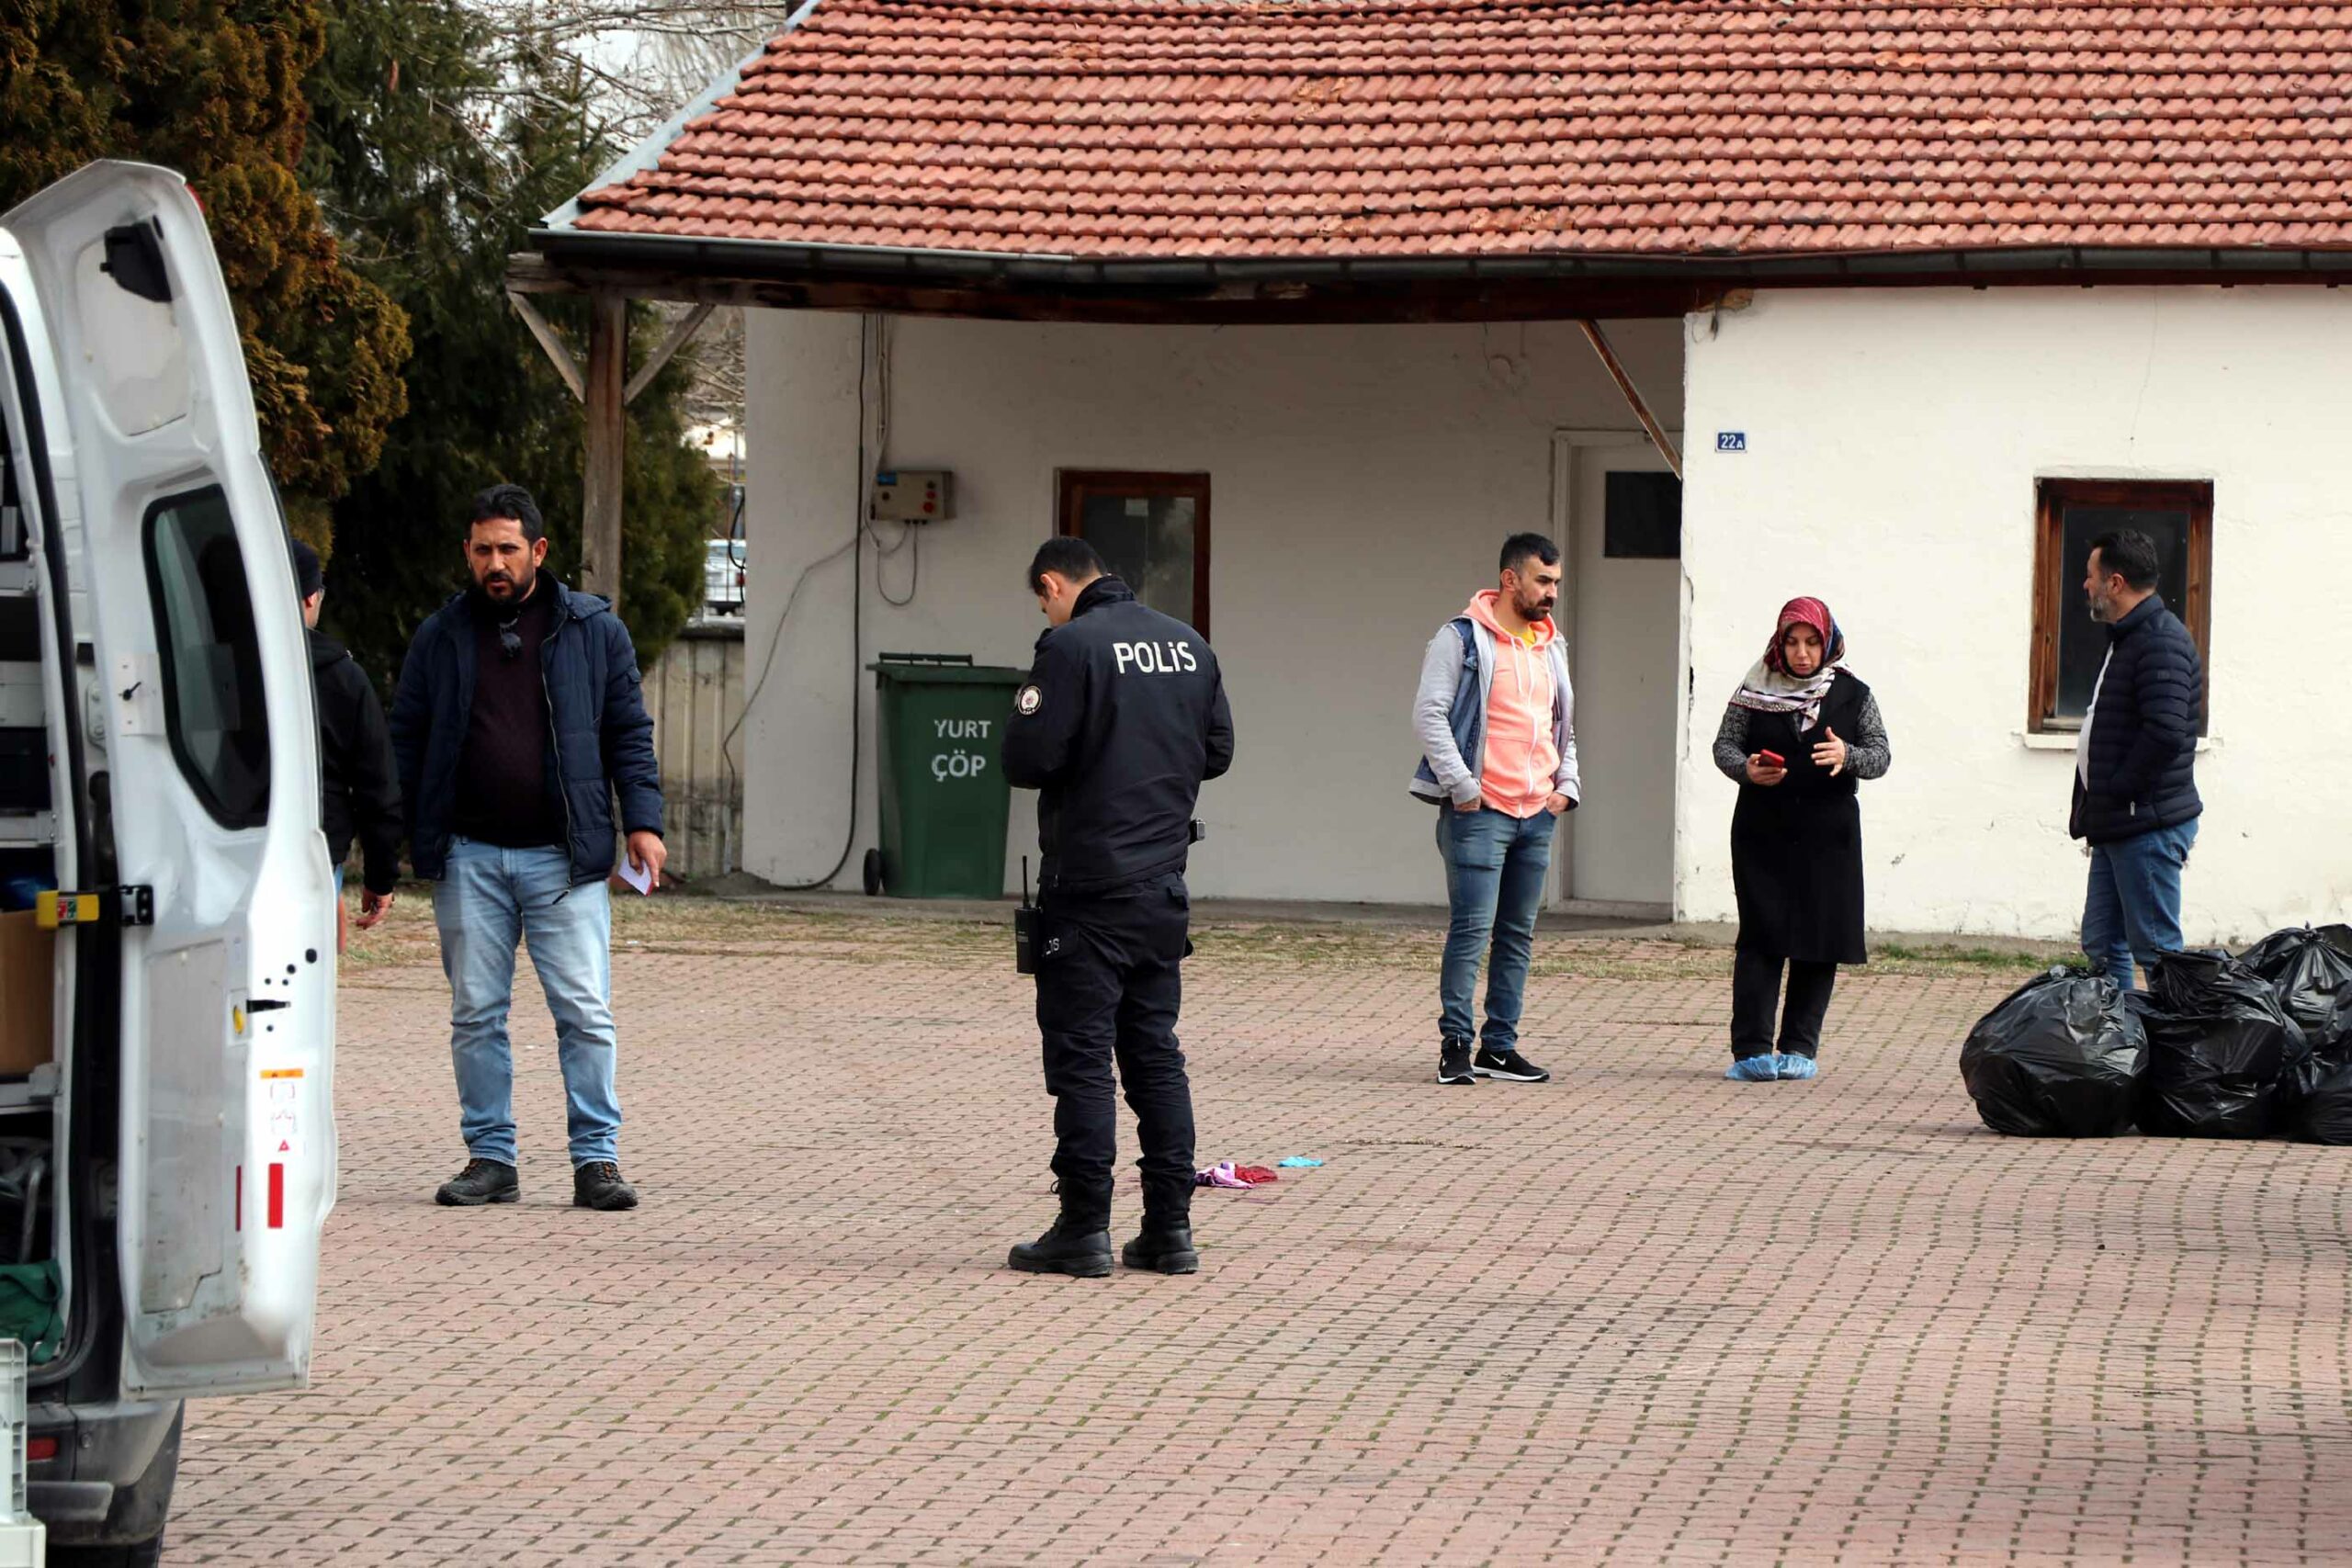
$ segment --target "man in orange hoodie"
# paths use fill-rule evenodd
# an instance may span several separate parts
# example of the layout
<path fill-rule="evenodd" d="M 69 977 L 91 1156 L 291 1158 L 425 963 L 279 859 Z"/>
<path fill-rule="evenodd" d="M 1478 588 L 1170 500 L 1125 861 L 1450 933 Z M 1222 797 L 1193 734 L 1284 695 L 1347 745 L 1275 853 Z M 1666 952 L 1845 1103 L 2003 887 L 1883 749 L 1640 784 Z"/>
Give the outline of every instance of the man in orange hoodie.
<path fill-rule="evenodd" d="M 1537 912 L 1558 818 L 1577 807 L 1580 795 L 1573 725 L 1573 696 L 1566 658 L 1551 615 L 1562 583 L 1561 553 L 1553 540 L 1530 533 L 1511 536 L 1501 549 L 1499 587 L 1475 594 L 1465 610 L 1439 628 L 1426 650 L 1414 708 L 1414 725 L 1423 757 L 1410 788 L 1439 807 L 1435 839 L 1446 871 L 1451 919 L 1441 975 L 1439 1084 L 1473 1085 L 1480 1077 L 1523 1082 L 1545 1082 L 1550 1075 L 1517 1051 L 1518 1030 Z M 1474 1055 L 1472 1002 L 1481 954 L 1490 957 L 1485 1021 Z"/>

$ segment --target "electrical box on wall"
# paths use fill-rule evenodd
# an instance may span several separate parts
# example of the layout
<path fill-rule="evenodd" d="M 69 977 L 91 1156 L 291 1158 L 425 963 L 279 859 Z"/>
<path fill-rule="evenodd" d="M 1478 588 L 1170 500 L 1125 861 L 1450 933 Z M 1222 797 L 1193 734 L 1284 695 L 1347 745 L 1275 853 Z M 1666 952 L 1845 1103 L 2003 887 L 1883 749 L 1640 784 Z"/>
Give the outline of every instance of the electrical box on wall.
<path fill-rule="evenodd" d="M 952 470 L 879 470 L 875 476 L 870 512 L 871 520 L 922 524 L 949 520 L 954 516 Z"/>

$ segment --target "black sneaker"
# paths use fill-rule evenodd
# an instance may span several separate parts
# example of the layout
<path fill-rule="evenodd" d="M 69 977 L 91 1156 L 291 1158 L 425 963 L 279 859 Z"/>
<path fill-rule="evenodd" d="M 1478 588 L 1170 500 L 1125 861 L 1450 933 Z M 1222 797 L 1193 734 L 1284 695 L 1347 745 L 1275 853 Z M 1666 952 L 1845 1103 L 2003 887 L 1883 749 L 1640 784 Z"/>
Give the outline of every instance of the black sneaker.
<path fill-rule="evenodd" d="M 1017 1244 L 1011 1248 L 1007 1265 L 1014 1270 L 1035 1273 L 1055 1273 L 1081 1278 L 1107 1278 L 1114 1267 L 1108 1229 L 1081 1230 L 1070 1222 L 1059 1219 L 1034 1243 Z"/>
<path fill-rule="evenodd" d="M 440 1186 L 435 1194 L 436 1202 L 444 1206 L 477 1206 L 519 1201 L 519 1180 L 515 1167 L 489 1159 L 470 1158 L 460 1173 Z"/>
<path fill-rule="evenodd" d="M 1436 1081 L 1442 1085 L 1475 1085 L 1476 1081 L 1472 1066 L 1471 1047 L 1467 1042 L 1449 1041 L 1442 1044 L 1441 1060 Z"/>
<path fill-rule="evenodd" d="M 1514 1049 L 1498 1053 L 1483 1047 L 1478 1051 L 1471 1069 L 1476 1076 L 1519 1082 L 1537 1083 L 1548 1081 L 1551 1074 L 1528 1060 Z"/>
<path fill-rule="evenodd" d="M 605 1211 L 623 1211 L 638 1207 L 639 1196 L 635 1189 L 623 1179 L 616 1164 L 607 1161 L 591 1161 L 576 1167 L 574 1206 Z"/>
<path fill-rule="evenodd" d="M 1156 1271 L 1167 1275 L 1197 1273 L 1199 1262 L 1188 1223 L 1160 1223 L 1147 1219 L 1139 1235 L 1121 1248 L 1121 1262 L 1129 1269 Z"/>

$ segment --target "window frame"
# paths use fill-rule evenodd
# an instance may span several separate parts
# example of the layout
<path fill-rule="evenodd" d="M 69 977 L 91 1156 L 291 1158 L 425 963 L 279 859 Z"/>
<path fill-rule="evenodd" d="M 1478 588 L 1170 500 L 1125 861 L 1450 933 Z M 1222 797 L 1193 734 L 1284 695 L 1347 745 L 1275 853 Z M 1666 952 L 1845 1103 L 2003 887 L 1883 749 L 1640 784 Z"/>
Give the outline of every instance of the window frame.
<path fill-rule="evenodd" d="M 2198 649 L 2205 686 L 2200 693 L 2199 735 L 2205 734 L 2210 719 L 2211 652 L 2210 649 L 2211 579 L 2214 484 L 2209 480 L 2066 479 L 2037 479 L 2032 638 L 2030 647 L 2028 734 L 2079 735 L 2083 721 L 2056 716 L 2060 639 L 2066 614 L 2067 571 L 2079 569 L 2064 558 L 2064 513 L 2067 503 L 2182 509 L 2188 513 L 2186 604 L 2170 607 L 2181 617 Z"/>
<path fill-rule="evenodd" d="M 1194 506 L 1193 612 L 1189 624 L 1204 639 L 1210 639 L 1210 573 L 1211 553 L 1210 499 L 1211 477 L 1207 472 L 1191 472 L 1057 468 L 1057 535 L 1083 538 L 1082 521 L 1085 502 L 1094 495 L 1145 496 L 1156 499 L 1191 499 Z"/>
<path fill-rule="evenodd" d="M 266 704 L 268 673 L 255 655 L 255 671 L 262 686 L 258 706 L 264 761 L 258 796 L 246 810 L 238 810 L 221 798 L 216 782 L 189 750 L 178 682 L 179 650 L 163 578 L 159 547 L 160 524 L 164 515 L 191 502 L 219 497 L 225 513 L 228 508 L 226 487 L 218 478 L 161 496 L 148 505 L 141 520 L 141 540 L 158 653 L 166 739 L 182 779 L 206 811 L 220 826 L 235 832 L 267 827 L 274 789 L 275 744 L 269 731 Z M 251 615 L 254 609 L 252 570 L 231 513 L 231 541 L 235 545 Z"/>

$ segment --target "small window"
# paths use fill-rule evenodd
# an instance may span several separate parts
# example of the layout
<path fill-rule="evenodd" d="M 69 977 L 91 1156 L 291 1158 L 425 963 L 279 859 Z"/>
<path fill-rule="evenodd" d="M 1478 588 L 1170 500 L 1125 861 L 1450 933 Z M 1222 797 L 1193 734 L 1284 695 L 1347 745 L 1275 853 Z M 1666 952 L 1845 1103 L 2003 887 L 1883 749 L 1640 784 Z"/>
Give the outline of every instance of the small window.
<path fill-rule="evenodd" d="M 1604 556 L 1608 558 L 1679 558 L 1680 554 L 1682 488 L 1680 480 L 1669 472 L 1611 470 L 1605 475 L 1604 513 Z"/>
<path fill-rule="evenodd" d="M 218 487 L 165 499 L 150 509 L 145 523 L 146 554 L 162 655 L 166 722 L 174 755 L 192 788 L 217 819 L 233 829 L 265 824 L 269 804 L 269 742 L 259 649 L 247 575 L 225 495 Z"/>
<path fill-rule="evenodd" d="M 2212 486 L 2204 482 L 2041 480 L 2039 487 L 2030 728 L 2039 732 L 2079 731 L 2109 647 L 2106 628 L 2091 619 L 2084 585 L 2091 541 L 2110 530 L 2137 529 L 2154 541 L 2161 564 L 2156 592 L 2187 626 L 2209 671 Z"/>
<path fill-rule="evenodd" d="M 1208 475 L 1064 470 L 1058 474 L 1058 533 L 1085 538 L 1146 605 L 1190 624 L 1203 637 L 1209 635 L 1209 479 Z"/>

